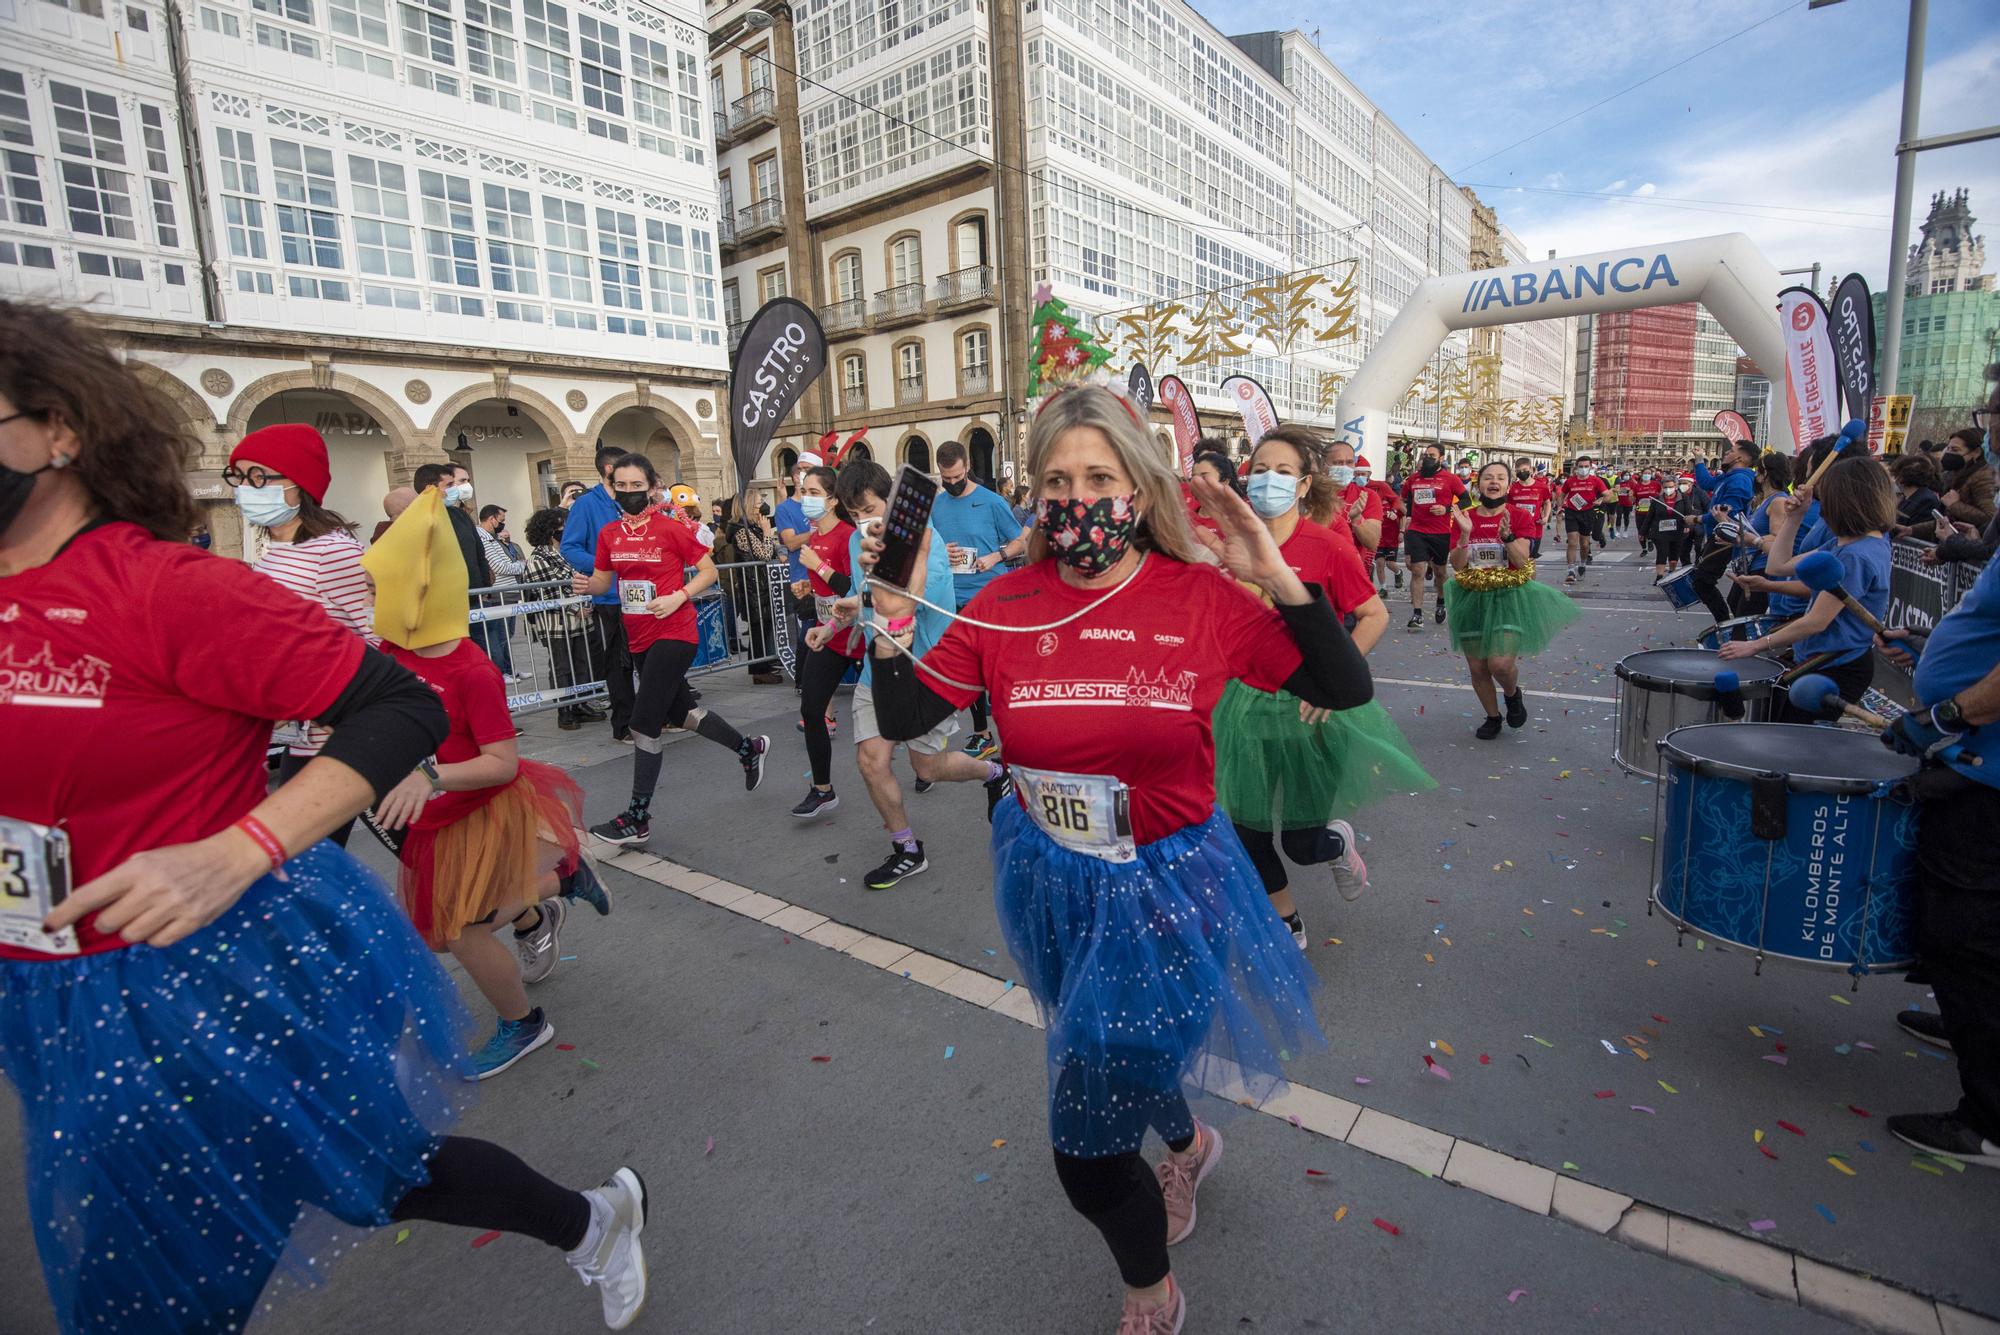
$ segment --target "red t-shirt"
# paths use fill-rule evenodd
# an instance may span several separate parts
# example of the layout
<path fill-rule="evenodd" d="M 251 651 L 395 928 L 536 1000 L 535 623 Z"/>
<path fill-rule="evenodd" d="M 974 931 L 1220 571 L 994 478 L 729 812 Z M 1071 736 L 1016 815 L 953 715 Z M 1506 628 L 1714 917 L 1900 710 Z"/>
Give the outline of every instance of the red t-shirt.
<path fill-rule="evenodd" d="M 1279 550 L 1286 563 L 1303 582 L 1317 584 L 1340 615 L 1347 615 L 1378 595 L 1351 536 L 1302 519 Z"/>
<path fill-rule="evenodd" d="M 1369 487 L 1365 487 L 1357 482 L 1351 482 L 1343 490 L 1336 502 L 1337 513 L 1344 518 L 1358 496 L 1364 498 L 1363 510 L 1359 517 L 1361 521 L 1381 521 L 1383 517 L 1382 499 Z M 1353 524 L 1349 521 L 1350 530 Z"/>
<path fill-rule="evenodd" d="M 1550 492 L 1549 484 L 1545 479 L 1537 477 L 1527 481 L 1516 480 L 1511 483 L 1509 494 L 1509 506 L 1514 512 L 1513 525 L 1520 535 L 1529 536 L 1539 533 L 1543 514 Z"/>
<path fill-rule="evenodd" d="M 621 516 L 606 524 L 598 535 L 594 564 L 596 571 L 611 570 L 619 580 L 651 580 L 656 597 L 664 597 L 686 586 L 685 568 L 710 555 L 688 523 L 656 507 L 635 520 Z M 665 619 L 646 613 L 624 615 L 624 625 L 630 650 L 635 656 L 662 639 L 698 643 L 697 613 L 691 601 Z"/>
<path fill-rule="evenodd" d="M 1636 480 L 1632 483 L 1632 492 L 1635 504 L 1640 501 L 1660 498 L 1664 485 L 1656 478 L 1652 481 Z"/>
<path fill-rule="evenodd" d="M 1490 509 L 1475 504 L 1466 511 L 1472 527 L 1464 540 L 1469 543 L 1502 542 L 1525 536 L 1519 529 L 1518 520 L 1510 518 L 1508 511 L 1513 508 L 1511 503 Z M 1502 537 L 1503 520 L 1507 521 L 1508 537 Z"/>
<path fill-rule="evenodd" d="M 1372 479 L 1364 485 L 1381 501 L 1383 526 L 1380 546 L 1390 546 L 1392 539 L 1398 535 L 1403 519 L 1402 505 L 1395 489 L 1385 482 Z"/>
<path fill-rule="evenodd" d="M 1094 611 L 1055 630 L 1028 633 L 991 631 L 959 619 L 924 657 L 924 665 L 973 689 L 961 690 L 924 671 L 918 679 L 961 708 L 987 690 L 1011 762 L 1038 769 L 1115 777 L 1131 787 L 1133 835 L 1142 844 L 1206 820 L 1214 810 L 1214 753 L 1211 716 L 1228 680 L 1237 678 L 1258 689 L 1274 692 L 1298 669 L 1301 656 L 1279 616 L 1215 566 L 1185 564 L 1153 553 L 1127 587 Z M 965 617 L 1001 625 L 1037 626 L 1059 621 L 1104 596 L 1065 584 L 1053 559 L 1040 561 L 991 581 L 964 610 Z"/>
<path fill-rule="evenodd" d="M 477 758 L 485 744 L 514 739 L 517 730 L 509 713 L 503 679 L 489 657 L 470 639 L 459 641 L 449 654 L 428 658 L 397 645 L 384 645 L 386 651 L 438 694 L 449 719 L 449 732 L 434 754 L 438 764 L 456 764 Z M 411 829 L 434 829 L 450 825 L 488 804 L 506 784 L 487 788 L 443 793 L 431 799 L 411 823 Z"/>
<path fill-rule="evenodd" d="M 1454 474 L 1441 469 L 1428 477 L 1414 473 L 1403 483 L 1402 496 L 1408 514 L 1407 525 L 1410 533 L 1447 534 L 1456 530 L 1450 511 L 1457 498 L 1467 492 L 1464 483 Z M 1433 514 L 1429 510 L 1432 505 L 1445 506 L 1445 514 Z"/>
<path fill-rule="evenodd" d="M 62 825 L 70 839 L 73 886 L 79 889 L 137 853 L 212 836 L 248 814 L 267 795 L 263 757 L 273 721 L 316 717 L 331 707 L 357 670 L 365 648 L 363 640 L 311 603 L 243 564 L 181 543 L 156 540 L 136 525 L 115 522 L 83 533 L 49 564 L 0 580 L 0 814 L 45 826 Z M 86 954 L 122 948 L 122 938 L 98 934 L 93 915 L 78 925 L 80 947 Z M 43 958 L 39 952 L 0 946 L 0 958 Z"/>
<path fill-rule="evenodd" d="M 1630 507 L 1634 501 L 1634 484 L 1628 476 L 1619 480 L 1616 485 L 1616 491 L 1618 503 L 1621 507 Z"/>
<path fill-rule="evenodd" d="M 1560 489 L 1563 508 L 1580 513 L 1588 510 L 1609 488 L 1603 479 L 1594 475 L 1585 477 L 1573 474 L 1563 479 Z"/>
<path fill-rule="evenodd" d="M 838 597 L 832 586 L 819 576 L 818 570 L 821 565 L 830 566 L 835 574 L 851 575 L 850 552 L 850 539 L 854 531 L 853 527 L 842 520 L 824 534 L 812 529 L 806 543 L 819 559 L 810 565 L 808 577 L 813 594 L 818 597 Z"/>

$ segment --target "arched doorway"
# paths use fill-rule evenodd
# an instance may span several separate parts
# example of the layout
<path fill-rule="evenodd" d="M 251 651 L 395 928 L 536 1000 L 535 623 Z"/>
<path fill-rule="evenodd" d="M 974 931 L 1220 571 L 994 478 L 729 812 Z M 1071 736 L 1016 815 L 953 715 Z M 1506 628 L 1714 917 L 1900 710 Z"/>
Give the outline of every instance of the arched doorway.
<path fill-rule="evenodd" d="M 872 447 L 865 441 L 860 441 L 853 444 L 843 457 L 843 461 L 856 459 L 873 461 Z"/>
<path fill-rule="evenodd" d="M 476 509 L 495 504 L 508 511 L 510 530 L 518 536 L 535 511 L 558 504 L 560 484 L 555 473 L 568 445 L 568 436 L 549 406 L 488 396 L 468 402 L 448 402 L 440 408 L 438 446 L 472 474 Z"/>
<path fill-rule="evenodd" d="M 280 424 L 304 424 L 315 428 L 327 442 L 331 478 L 323 504 L 338 514 L 365 540 L 377 520 L 384 518 L 383 501 L 392 484 L 398 454 L 409 442 L 400 439 L 393 424 L 386 424 L 358 400 L 340 391 L 282 390 L 259 402 L 246 421 L 245 433 Z"/>
<path fill-rule="evenodd" d="M 780 479 L 789 479 L 798 462 L 799 451 L 787 445 L 776 450 L 773 456 L 773 476 Z"/>
<path fill-rule="evenodd" d="M 967 432 L 966 443 L 970 473 L 979 484 L 990 489 L 996 487 L 995 458 L 995 445 L 992 435 L 983 427 L 975 426 Z"/>
<path fill-rule="evenodd" d="M 912 435 L 905 441 L 903 449 L 903 462 L 921 472 L 930 473 L 932 466 L 932 453 L 928 443 L 922 436 Z"/>
<path fill-rule="evenodd" d="M 614 414 L 602 424 L 597 441 L 591 443 L 593 450 L 601 443 L 644 456 L 651 461 L 664 484 L 671 485 L 682 481 L 682 451 L 678 437 L 659 415 L 644 407 L 629 407 Z"/>

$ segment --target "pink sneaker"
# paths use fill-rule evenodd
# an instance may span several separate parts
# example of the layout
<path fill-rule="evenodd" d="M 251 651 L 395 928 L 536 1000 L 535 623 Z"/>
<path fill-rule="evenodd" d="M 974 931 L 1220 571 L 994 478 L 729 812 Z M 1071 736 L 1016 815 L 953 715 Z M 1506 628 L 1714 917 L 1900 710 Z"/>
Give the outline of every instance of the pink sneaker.
<path fill-rule="evenodd" d="M 1164 1198 L 1168 1221 L 1167 1245 L 1172 1246 L 1186 1239 L 1193 1231 L 1196 1221 L 1196 1194 L 1201 1183 L 1220 1159 L 1223 1149 L 1221 1138 L 1215 1130 L 1196 1120 L 1196 1142 L 1184 1156 L 1169 1152 L 1159 1163 L 1156 1170 Z"/>
<path fill-rule="evenodd" d="M 1128 1295 L 1123 1308 L 1116 1335 L 1180 1335 L 1185 1319 L 1186 1307 L 1184 1295 L 1179 1285 L 1169 1276 L 1170 1297 L 1165 1304 L 1155 1307 L 1138 1307 Z"/>
<path fill-rule="evenodd" d="M 1344 854 L 1329 864 L 1336 889 L 1344 900 L 1351 902 L 1357 900 L 1369 885 L 1366 865 L 1358 850 L 1358 841 L 1351 825 L 1342 819 L 1328 822 L 1328 830 L 1339 835 L 1344 845 Z"/>

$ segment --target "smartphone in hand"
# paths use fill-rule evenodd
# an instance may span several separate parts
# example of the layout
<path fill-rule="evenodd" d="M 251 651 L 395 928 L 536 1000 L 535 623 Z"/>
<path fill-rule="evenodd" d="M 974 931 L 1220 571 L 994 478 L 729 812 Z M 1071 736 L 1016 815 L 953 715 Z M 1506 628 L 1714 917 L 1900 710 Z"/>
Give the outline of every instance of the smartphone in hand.
<path fill-rule="evenodd" d="M 883 550 L 875 566 L 874 577 L 899 590 L 907 590 L 914 579 L 924 536 L 937 493 L 937 484 L 925 474 L 906 464 L 899 472 L 891 490 L 881 534 Z"/>

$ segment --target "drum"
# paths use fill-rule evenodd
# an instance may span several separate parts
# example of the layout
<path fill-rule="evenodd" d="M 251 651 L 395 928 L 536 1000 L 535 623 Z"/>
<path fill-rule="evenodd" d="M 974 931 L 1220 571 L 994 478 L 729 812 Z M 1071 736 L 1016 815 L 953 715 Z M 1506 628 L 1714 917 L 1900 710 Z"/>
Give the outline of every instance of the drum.
<path fill-rule="evenodd" d="M 1691 724 L 1714 723 L 1723 719 L 1713 686 L 1716 673 L 1729 669 L 1739 675 L 1746 719 L 1761 720 L 1768 716 L 1777 678 L 1784 670 L 1782 663 L 1761 656 L 1725 663 L 1715 651 L 1697 649 L 1644 651 L 1627 657 L 1615 665 L 1618 729 L 1614 743 L 1614 761 L 1629 773 L 1655 778 L 1665 777 L 1655 744 L 1674 729 Z"/>
<path fill-rule="evenodd" d="M 1697 637 L 1697 643 L 1702 649 L 1717 650 L 1723 643 L 1752 640 L 1764 637 L 1785 624 L 1790 618 L 1771 615 L 1760 615 L 1733 619 L 1712 625 Z"/>
<path fill-rule="evenodd" d="M 1874 734 L 1797 724 L 1747 723 L 1678 728 L 1658 744 L 1668 766 L 1664 786 L 1665 825 L 1653 901 L 1678 928 L 1755 951 L 1759 971 L 1766 956 L 1862 973 L 1907 967 L 1914 957 L 1917 808 L 1888 795 L 1891 787 L 1917 773 L 1919 761 L 1885 749 Z"/>
<path fill-rule="evenodd" d="M 1677 611 L 1700 603 L 1700 598 L 1693 586 L 1694 566 L 1688 565 L 1656 580 L 1656 585 Z"/>

